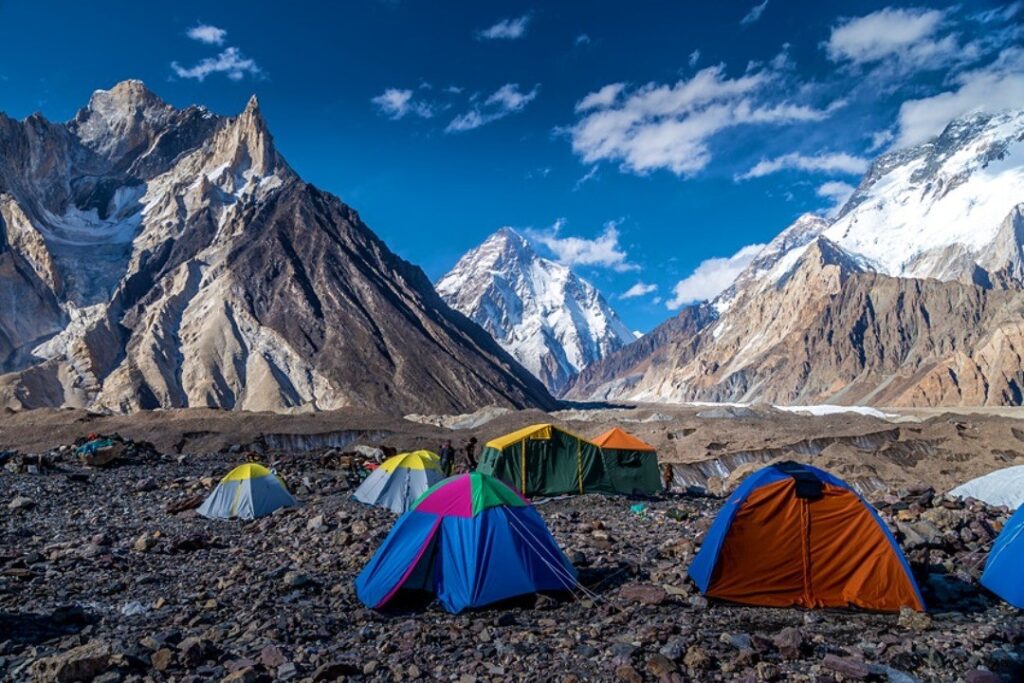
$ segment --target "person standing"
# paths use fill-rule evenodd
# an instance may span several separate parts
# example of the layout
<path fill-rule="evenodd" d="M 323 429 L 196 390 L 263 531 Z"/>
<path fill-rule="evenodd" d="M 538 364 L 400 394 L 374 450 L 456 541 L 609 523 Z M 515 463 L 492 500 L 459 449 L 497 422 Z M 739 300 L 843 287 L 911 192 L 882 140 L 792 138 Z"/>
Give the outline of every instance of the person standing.
<path fill-rule="evenodd" d="M 470 471 L 474 471 L 478 465 L 475 455 L 475 451 L 477 440 L 475 437 L 471 437 L 468 441 L 464 449 L 465 450 L 466 460 Z"/>
<path fill-rule="evenodd" d="M 445 440 L 439 449 L 440 465 L 442 471 L 445 476 L 451 476 L 454 463 L 455 452 L 450 440 Z"/>

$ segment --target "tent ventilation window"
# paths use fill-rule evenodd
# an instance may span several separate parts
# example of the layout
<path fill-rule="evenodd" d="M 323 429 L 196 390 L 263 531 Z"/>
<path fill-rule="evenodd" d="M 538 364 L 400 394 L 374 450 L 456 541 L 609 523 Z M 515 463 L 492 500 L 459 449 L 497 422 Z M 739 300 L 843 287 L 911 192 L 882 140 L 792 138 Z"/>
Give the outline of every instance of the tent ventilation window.
<path fill-rule="evenodd" d="M 795 494 L 798 498 L 812 501 L 821 499 L 823 496 L 823 483 L 811 472 L 798 463 L 792 462 L 779 463 L 778 467 L 781 471 L 793 478 L 795 482 Z"/>

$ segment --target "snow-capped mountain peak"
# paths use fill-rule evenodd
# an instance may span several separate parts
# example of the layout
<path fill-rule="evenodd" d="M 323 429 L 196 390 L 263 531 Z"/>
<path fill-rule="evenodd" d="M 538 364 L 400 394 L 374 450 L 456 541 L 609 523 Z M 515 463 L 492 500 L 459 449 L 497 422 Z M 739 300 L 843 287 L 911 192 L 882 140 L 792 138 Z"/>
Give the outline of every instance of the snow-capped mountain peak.
<path fill-rule="evenodd" d="M 923 144 L 885 154 L 875 162 L 834 223 L 822 234 L 875 271 L 893 276 L 972 282 L 990 278 L 994 272 L 1020 261 L 1019 245 L 1013 254 L 997 249 L 1006 240 L 999 240 L 1007 219 L 1024 197 L 1024 110 L 993 114 L 977 113 L 952 121 L 938 137 Z"/>
<path fill-rule="evenodd" d="M 634 340 L 634 336 L 596 288 L 565 266 L 540 256 L 525 237 L 506 226 L 492 234 L 479 246 L 466 253 L 451 271 L 438 281 L 437 290 L 447 303 L 482 326 L 507 350 L 555 393 L 560 392 L 581 369 Z"/>
<path fill-rule="evenodd" d="M 825 239 L 861 270 L 893 276 L 973 283 L 988 287 L 1024 286 L 1024 252 L 1020 236 L 1024 236 L 1024 110 L 999 113 L 975 113 L 952 121 L 938 137 L 916 146 L 889 152 L 876 159 L 855 192 L 831 222 L 816 214 L 804 214 L 775 238 L 757 256 L 730 287 L 712 303 L 718 314 L 730 309 L 740 293 L 753 294 L 775 284 L 791 270 L 814 240 Z"/>
<path fill-rule="evenodd" d="M 713 302 L 714 309 L 719 313 L 724 313 L 732 304 L 739 292 L 747 290 L 757 283 L 764 285 L 770 284 L 778 279 L 778 273 L 794 263 L 811 242 L 818 238 L 829 225 L 826 219 L 816 214 L 807 213 L 802 215 L 792 224 L 778 235 L 761 250 L 740 274 L 731 286 L 721 293 Z"/>
<path fill-rule="evenodd" d="M 570 398 L 651 401 L 763 401 L 786 404 L 828 403 L 886 405 L 1020 405 L 1024 394 L 1024 370 L 1019 349 L 1024 345 L 1024 326 L 1020 325 L 1024 292 L 1024 111 L 974 114 L 952 121 L 939 136 L 918 146 L 892 151 L 878 158 L 834 221 L 806 214 L 765 246 L 733 284 L 708 306 L 687 308 L 642 340 L 587 369 L 566 393 Z"/>

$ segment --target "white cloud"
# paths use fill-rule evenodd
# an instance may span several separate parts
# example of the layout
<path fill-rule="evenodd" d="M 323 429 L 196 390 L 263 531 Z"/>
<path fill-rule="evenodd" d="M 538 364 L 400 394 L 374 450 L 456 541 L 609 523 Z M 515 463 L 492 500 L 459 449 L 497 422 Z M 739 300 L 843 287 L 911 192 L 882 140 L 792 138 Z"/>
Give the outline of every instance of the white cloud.
<path fill-rule="evenodd" d="M 200 24 L 189 29 L 185 34 L 190 38 L 206 44 L 215 45 L 222 45 L 228 31 L 215 26 L 203 24 Z"/>
<path fill-rule="evenodd" d="M 746 15 L 742 18 L 740 23 L 744 25 L 755 23 L 760 19 L 768 4 L 769 0 L 764 0 L 764 2 L 753 6 Z"/>
<path fill-rule="evenodd" d="M 498 120 L 521 110 L 535 98 L 539 91 L 539 86 L 535 86 L 531 91 L 523 93 L 519 88 L 519 84 L 511 83 L 502 86 L 488 97 L 481 105 L 477 105 L 469 111 L 454 118 L 445 129 L 448 133 L 468 131 Z"/>
<path fill-rule="evenodd" d="M 478 110 L 471 110 L 463 114 L 457 116 L 445 127 L 445 132 L 449 133 L 469 131 L 475 129 L 484 125 L 488 122 Z"/>
<path fill-rule="evenodd" d="M 534 170 L 528 171 L 525 175 L 526 179 L 540 179 L 548 177 L 552 171 L 551 167 L 544 166 L 546 167 L 540 167 Z"/>
<path fill-rule="evenodd" d="M 795 67 L 795 63 L 790 55 L 791 43 L 787 42 L 782 45 L 781 50 L 769 61 L 769 65 L 776 71 L 781 71 L 791 69 Z"/>
<path fill-rule="evenodd" d="M 657 290 L 657 285 L 638 282 L 618 296 L 619 299 L 623 299 L 638 298 L 654 292 Z"/>
<path fill-rule="evenodd" d="M 248 74 L 255 77 L 261 75 L 262 71 L 255 61 L 246 57 L 235 47 L 228 47 L 215 57 L 202 59 L 192 67 L 185 68 L 175 61 L 170 64 L 177 77 L 197 80 L 201 82 L 211 74 L 224 73 L 232 80 L 241 80 Z"/>
<path fill-rule="evenodd" d="M 531 16 L 527 14 L 517 18 L 509 18 L 501 20 L 486 29 L 479 31 L 477 34 L 478 39 L 491 40 L 513 40 L 521 38 L 525 35 Z"/>
<path fill-rule="evenodd" d="M 429 103 L 417 100 L 413 97 L 413 91 L 408 89 L 388 88 L 381 94 L 372 98 L 371 102 L 377 106 L 381 113 L 393 120 L 398 120 L 411 113 L 422 118 L 431 118 L 434 114 L 434 107 Z"/>
<path fill-rule="evenodd" d="M 948 123 L 958 117 L 977 111 L 993 112 L 1020 107 L 1024 100 L 1024 49 L 1015 47 L 1003 51 L 996 60 L 984 68 L 962 73 L 953 78 L 956 89 L 925 98 L 907 101 L 901 105 L 898 119 L 900 129 L 894 146 L 903 147 L 919 144 L 941 133 Z"/>
<path fill-rule="evenodd" d="M 981 12 L 972 16 L 973 19 L 982 23 L 1003 22 L 1008 21 L 1018 13 L 1024 3 L 1018 1 L 1005 6 L 1005 7 L 993 9 Z"/>
<path fill-rule="evenodd" d="M 665 304 L 669 309 L 674 310 L 692 302 L 710 300 L 729 287 L 765 245 L 761 244 L 752 244 L 742 248 L 732 256 L 711 258 L 701 262 L 691 275 L 677 283 L 673 289 L 673 297 Z"/>
<path fill-rule="evenodd" d="M 586 173 L 577 180 L 573 187 L 574 192 L 580 189 L 580 187 L 591 180 L 596 177 L 598 170 L 598 166 L 594 165 Z"/>
<path fill-rule="evenodd" d="M 956 40 L 951 36 L 935 39 L 945 17 L 943 10 L 917 8 L 901 9 L 885 8 L 862 17 L 845 19 L 833 27 L 829 39 L 825 45 L 829 58 L 837 62 L 846 61 L 855 64 L 875 63 L 888 58 L 893 58 L 912 66 L 937 66 L 953 56 L 958 48 Z"/>
<path fill-rule="evenodd" d="M 895 134 L 892 130 L 886 129 L 884 130 L 875 132 L 870 134 L 871 142 L 868 148 L 867 152 L 875 152 L 883 148 L 895 139 Z"/>
<path fill-rule="evenodd" d="M 607 267 L 618 272 L 636 270 L 637 266 L 628 262 L 628 256 L 620 244 L 617 223 L 613 221 L 606 224 L 601 234 L 593 239 L 571 236 L 563 237 L 559 236 L 565 221 L 559 220 L 549 229 L 545 231 L 528 230 L 527 234 L 531 239 L 551 251 L 560 263 L 570 266 L 578 265 Z"/>
<path fill-rule="evenodd" d="M 624 171 L 642 174 L 658 169 L 666 169 L 678 175 L 689 175 L 703 169 L 712 158 L 707 141 L 718 132 L 741 125 L 774 124 L 822 120 L 830 114 L 835 105 L 824 110 L 785 101 L 771 104 L 757 102 L 758 97 L 775 78 L 770 72 L 761 71 L 734 78 L 725 77 L 723 65 L 701 69 L 691 78 L 671 85 L 650 83 L 622 96 L 626 88 L 621 84 L 611 84 L 584 97 L 577 105 L 577 110 L 586 114 L 569 130 L 574 151 L 587 163 L 609 160 L 619 161 Z"/>
<path fill-rule="evenodd" d="M 625 87 L 625 83 L 612 83 L 604 86 L 597 91 L 588 94 L 576 104 L 575 111 L 581 112 L 596 108 L 603 108 L 611 106 Z"/>
<path fill-rule="evenodd" d="M 855 175 L 864 173 L 869 165 L 869 160 L 844 153 L 825 153 L 813 156 L 808 156 L 798 153 L 789 153 L 770 160 L 762 160 L 744 174 L 737 176 L 738 180 L 761 177 L 787 169 L 792 169 L 813 172 L 840 173 Z"/>
<path fill-rule="evenodd" d="M 520 110 L 536 97 L 538 88 L 536 87 L 528 93 L 519 92 L 519 84 L 505 84 L 486 99 L 485 105 L 496 105 L 500 108 L 511 112 Z"/>
<path fill-rule="evenodd" d="M 701 56 L 701 52 L 698 48 L 689 54 L 688 63 L 691 68 L 692 67 L 696 66 Z"/>
<path fill-rule="evenodd" d="M 817 195 L 824 198 L 831 200 L 832 204 L 826 211 L 826 215 L 830 216 L 835 216 L 853 193 L 856 188 L 849 184 L 843 182 L 833 181 L 822 184 L 817 190 Z"/>

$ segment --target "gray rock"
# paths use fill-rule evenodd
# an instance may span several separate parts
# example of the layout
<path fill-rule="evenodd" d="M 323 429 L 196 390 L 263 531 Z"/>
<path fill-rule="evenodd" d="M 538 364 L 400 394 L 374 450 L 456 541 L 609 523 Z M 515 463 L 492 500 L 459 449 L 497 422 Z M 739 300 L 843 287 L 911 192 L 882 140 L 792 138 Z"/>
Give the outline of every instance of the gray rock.
<path fill-rule="evenodd" d="M 864 680 L 872 675 L 872 670 L 864 661 L 851 657 L 841 657 L 831 654 L 827 654 L 822 661 L 822 666 L 827 669 L 834 671 L 844 676 L 845 678 L 855 680 Z"/>
<path fill-rule="evenodd" d="M 312 583 L 312 579 L 306 574 L 295 570 L 291 570 L 286 572 L 283 578 L 284 585 L 291 588 L 298 588 L 306 586 Z"/>
<path fill-rule="evenodd" d="M 897 624 L 902 628 L 917 631 L 929 630 L 932 626 L 932 619 L 930 615 L 925 612 L 920 612 L 904 606 L 900 611 Z"/>
<path fill-rule="evenodd" d="M 23 496 L 15 496 L 8 504 L 8 509 L 14 511 L 25 510 L 29 510 L 35 507 L 35 502 L 30 498 Z"/>
<path fill-rule="evenodd" d="M 625 601 L 645 604 L 650 605 L 658 605 L 664 602 L 668 596 L 666 590 L 660 586 L 648 584 L 628 584 L 621 587 L 619 593 L 620 597 Z"/>
<path fill-rule="evenodd" d="M 800 657 L 804 642 L 804 637 L 802 633 L 798 628 L 788 627 L 783 629 L 777 634 L 773 640 L 774 644 L 782 656 L 788 659 L 796 659 Z"/>
<path fill-rule="evenodd" d="M 663 646 L 659 650 L 660 654 L 673 661 L 677 661 L 682 657 L 685 650 L 685 642 L 680 638 L 672 638 Z"/>

